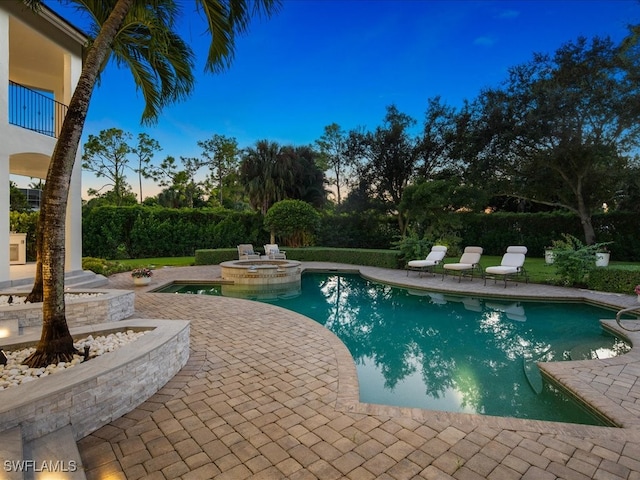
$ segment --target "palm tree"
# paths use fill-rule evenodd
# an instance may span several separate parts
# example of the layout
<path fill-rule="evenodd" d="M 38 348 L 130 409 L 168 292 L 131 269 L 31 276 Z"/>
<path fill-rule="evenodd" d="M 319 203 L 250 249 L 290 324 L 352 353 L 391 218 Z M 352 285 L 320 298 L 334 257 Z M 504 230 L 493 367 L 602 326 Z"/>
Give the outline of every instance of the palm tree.
<path fill-rule="evenodd" d="M 278 161 L 281 156 L 281 147 L 275 142 L 271 142 L 267 140 L 261 140 L 256 143 L 255 147 L 250 147 L 246 149 L 240 168 L 241 181 L 245 186 L 249 196 L 249 200 L 252 207 L 260 210 L 264 215 L 272 204 L 279 199 L 283 195 L 284 189 L 280 188 L 282 182 L 279 177 L 284 169 L 278 169 Z"/>
<path fill-rule="evenodd" d="M 72 171 L 93 90 L 100 73 L 110 59 L 129 68 L 145 99 L 145 108 L 142 115 L 143 122 L 153 123 L 164 106 L 187 97 L 194 84 L 192 51 L 174 30 L 179 7 L 175 0 L 74 0 L 80 8 L 89 13 L 94 23 L 92 34 L 94 38 L 89 47 L 80 77 L 70 103 L 49 165 L 38 224 L 37 243 L 37 267 L 32 299 L 41 290 L 43 303 L 43 325 L 41 337 L 35 352 L 23 362 L 33 368 L 68 360 L 76 353 L 66 320 L 64 297 L 64 270 L 65 258 L 64 239 L 66 206 Z M 198 0 L 196 3 L 206 22 L 211 41 L 205 69 L 212 72 L 219 71 L 229 66 L 233 58 L 235 36 L 247 31 L 252 15 L 262 13 L 269 15 L 277 10 L 278 0 Z M 34 9 L 41 8 L 42 0 L 23 0 Z"/>

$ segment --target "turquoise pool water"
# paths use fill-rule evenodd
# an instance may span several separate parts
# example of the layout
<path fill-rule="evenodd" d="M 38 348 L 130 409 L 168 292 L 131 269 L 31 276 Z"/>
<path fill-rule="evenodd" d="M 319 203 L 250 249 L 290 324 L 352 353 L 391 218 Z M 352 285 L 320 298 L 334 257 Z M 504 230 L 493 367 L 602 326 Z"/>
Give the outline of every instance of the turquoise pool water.
<path fill-rule="evenodd" d="M 332 331 L 344 342 L 355 360 L 360 384 L 360 398 L 363 402 L 457 412 L 601 425 L 600 420 L 549 383 L 543 381 L 535 362 L 608 357 L 628 351 L 627 344 L 603 331 L 599 323 L 600 318 L 613 318 L 613 311 L 579 303 L 525 302 L 467 297 L 398 288 L 368 281 L 357 275 L 326 273 L 304 273 L 301 288 L 268 293 L 244 292 L 247 297 L 273 303 L 308 316 Z M 222 295 L 221 285 L 175 285 L 163 290 L 171 292 Z M 234 296 L 244 295 L 233 291 L 223 293 Z"/>

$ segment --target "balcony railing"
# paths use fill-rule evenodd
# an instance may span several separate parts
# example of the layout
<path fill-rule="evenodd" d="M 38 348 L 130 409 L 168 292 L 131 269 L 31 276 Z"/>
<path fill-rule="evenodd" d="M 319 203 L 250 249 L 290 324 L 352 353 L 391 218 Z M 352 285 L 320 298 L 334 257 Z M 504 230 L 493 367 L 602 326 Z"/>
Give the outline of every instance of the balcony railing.
<path fill-rule="evenodd" d="M 9 81 L 9 123 L 18 126 L 49 136 L 56 138 L 62 125 L 68 109 L 67 105 L 61 103 L 48 96 L 12 81 Z"/>

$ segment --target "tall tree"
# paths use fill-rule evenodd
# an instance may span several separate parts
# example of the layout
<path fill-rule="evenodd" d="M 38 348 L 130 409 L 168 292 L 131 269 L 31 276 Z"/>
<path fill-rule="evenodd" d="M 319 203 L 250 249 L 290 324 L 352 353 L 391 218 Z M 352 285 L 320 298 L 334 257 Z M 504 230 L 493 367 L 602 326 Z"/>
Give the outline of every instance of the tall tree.
<path fill-rule="evenodd" d="M 397 215 L 400 231 L 404 234 L 406 226 L 403 215 L 398 209 L 404 190 L 414 176 L 419 159 L 419 141 L 416 137 L 412 137 L 409 130 L 416 122 L 413 118 L 399 111 L 395 105 L 387 106 L 387 112 L 384 119 L 384 124 L 366 136 L 366 152 L 367 162 L 361 174 L 369 183 L 372 194 L 380 200 L 386 203 L 389 211 Z"/>
<path fill-rule="evenodd" d="M 24 361 L 30 366 L 35 367 L 69 360 L 75 351 L 66 320 L 64 299 L 65 231 L 65 219 L 68 193 L 75 159 L 94 87 L 100 73 L 110 58 L 131 70 L 145 100 L 142 120 L 153 121 L 165 105 L 187 97 L 194 83 L 192 53 L 189 47 L 175 32 L 175 20 L 180 6 L 173 0 L 77 0 L 78 7 L 88 10 L 94 22 L 92 40 L 83 64 L 82 71 L 72 97 L 49 165 L 39 218 L 37 238 L 37 269 L 31 300 L 43 297 L 43 324 L 42 335 L 34 353 Z M 212 38 L 206 63 L 206 70 L 217 71 L 229 65 L 233 57 L 235 36 L 247 30 L 252 14 L 263 12 L 269 14 L 275 10 L 276 0 L 256 0 L 249 3 L 245 0 L 198 0 L 197 4 L 205 19 Z M 25 0 L 27 4 L 38 10 L 42 0 Z"/>
<path fill-rule="evenodd" d="M 255 147 L 250 147 L 245 150 L 240 166 L 241 181 L 247 190 L 251 206 L 261 211 L 264 215 L 275 202 L 287 198 L 286 193 L 287 186 L 291 185 L 293 180 L 290 157 L 282 154 L 282 148 L 279 144 L 265 140 L 256 141 Z"/>
<path fill-rule="evenodd" d="M 171 156 L 167 156 L 159 165 L 151 167 L 148 172 L 149 176 L 161 186 L 166 188 L 158 195 L 158 204 L 172 208 L 192 208 L 196 206 L 201 206 L 205 203 L 202 199 L 204 195 L 201 183 L 196 181 L 196 174 L 200 167 L 200 158 L 180 157 L 181 168 L 175 158 Z"/>
<path fill-rule="evenodd" d="M 429 99 L 424 121 L 423 134 L 417 145 L 420 160 L 416 173 L 425 178 L 430 178 L 444 170 L 460 173 L 460 165 L 455 158 L 454 150 L 456 135 L 456 113 L 454 109 L 442 103 L 440 96 Z"/>
<path fill-rule="evenodd" d="M 223 190 L 224 178 L 234 172 L 238 165 L 238 156 L 240 152 L 235 138 L 217 134 L 214 134 L 211 138 L 206 140 L 197 142 L 198 146 L 202 149 L 202 159 L 199 165 L 209 167 L 210 171 L 210 184 L 217 184 L 218 193 L 220 205 L 223 205 Z"/>
<path fill-rule="evenodd" d="M 97 190 L 91 189 L 88 194 L 95 194 L 107 186 L 112 187 L 113 195 L 117 206 L 121 206 L 124 195 L 131 190 L 127 183 L 125 172 L 129 165 L 129 153 L 133 152 L 128 142 L 132 138 L 131 134 L 127 133 L 120 129 L 110 128 L 99 132 L 97 136 L 89 135 L 84 147 L 82 159 L 84 169 L 94 173 L 96 177 L 106 179 L 107 183 Z"/>
<path fill-rule="evenodd" d="M 338 124 L 334 123 L 324 127 L 324 134 L 315 142 L 318 147 L 320 155 L 320 162 L 324 169 L 331 171 L 331 175 L 327 177 L 329 185 L 334 185 L 336 192 L 336 202 L 338 206 L 342 203 L 342 195 L 343 189 L 348 189 L 351 184 L 354 172 L 353 169 L 355 162 L 354 156 L 350 154 L 348 133 L 343 130 Z"/>
<path fill-rule="evenodd" d="M 139 191 L 139 203 L 143 202 L 142 178 L 151 178 L 151 167 L 154 154 L 162 149 L 158 141 L 150 137 L 147 133 L 141 132 L 137 136 L 138 141 L 136 146 L 132 147 L 131 151 L 135 156 L 137 161 L 137 165 L 134 171 L 138 175 Z"/>
<path fill-rule="evenodd" d="M 292 176 L 292 180 L 290 184 L 286 186 L 286 198 L 301 200 L 310 204 L 317 208 L 321 208 L 325 204 L 327 197 L 327 192 L 325 189 L 325 177 L 322 170 L 318 165 L 319 155 L 314 149 L 309 146 L 299 146 L 297 147 L 290 146 L 282 148 L 281 155 L 290 157 L 283 163 L 290 165 Z"/>
<path fill-rule="evenodd" d="M 595 232 L 591 221 L 592 213 L 605 202 L 613 204 L 614 195 L 629 164 L 631 155 L 640 143 L 640 84 L 634 75 L 640 64 L 630 56 L 624 57 L 620 48 L 607 38 L 595 38 L 590 42 L 583 37 L 562 46 L 553 56 L 538 54 L 529 63 L 512 68 L 504 87 L 483 92 L 478 104 L 482 114 L 475 116 L 480 149 L 477 159 L 482 165 L 481 170 L 493 172 L 498 193 L 567 210 L 581 219 L 586 243 L 595 243 Z"/>

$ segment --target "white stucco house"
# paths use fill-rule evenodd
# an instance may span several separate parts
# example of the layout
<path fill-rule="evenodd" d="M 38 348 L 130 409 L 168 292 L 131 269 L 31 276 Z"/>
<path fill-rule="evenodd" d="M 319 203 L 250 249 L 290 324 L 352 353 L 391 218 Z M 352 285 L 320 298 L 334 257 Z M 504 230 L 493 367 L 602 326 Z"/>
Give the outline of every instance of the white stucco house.
<path fill-rule="evenodd" d="M 50 160 L 67 107 L 81 73 L 84 48 L 88 39 L 82 32 L 45 6 L 37 14 L 30 10 L 19 1 L 0 1 L 0 288 L 10 285 L 11 269 L 24 260 L 18 254 L 20 235 L 11 235 L 9 217 L 9 175 L 20 175 L 45 180 Z M 81 200 L 81 154 L 78 150 L 70 189 L 66 219 L 66 272 L 82 271 Z"/>

